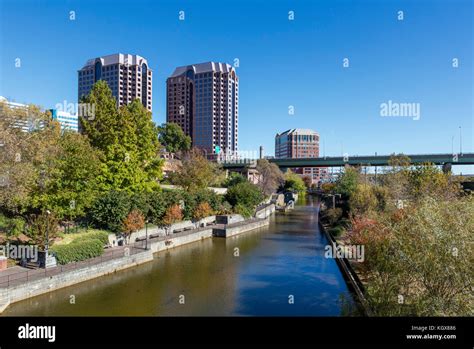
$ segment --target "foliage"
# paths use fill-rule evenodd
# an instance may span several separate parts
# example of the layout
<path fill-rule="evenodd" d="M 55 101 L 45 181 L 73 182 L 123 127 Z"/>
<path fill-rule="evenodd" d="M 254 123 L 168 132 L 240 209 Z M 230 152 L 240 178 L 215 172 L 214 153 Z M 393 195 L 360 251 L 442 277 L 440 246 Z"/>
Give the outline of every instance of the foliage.
<path fill-rule="evenodd" d="M 168 207 L 161 221 L 163 226 L 168 226 L 168 227 L 177 222 L 181 221 L 183 218 L 183 214 L 181 209 L 179 205 L 175 204 L 169 207 Z"/>
<path fill-rule="evenodd" d="M 218 164 L 208 161 L 198 150 L 194 149 L 183 156 L 180 168 L 177 172 L 170 175 L 173 184 L 180 186 L 187 191 L 192 192 L 209 187 L 217 183 L 221 183 L 224 173 L 220 168 Z"/>
<path fill-rule="evenodd" d="M 474 303 L 471 288 L 473 277 L 472 265 L 474 261 L 473 245 L 474 217 L 474 196 L 465 196 L 448 201 L 429 198 L 395 213 L 380 213 L 375 221 L 364 218 L 357 218 L 353 223 L 353 230 L 350 234 L 350 242 L 365 245 L 365 260 L 359 268 L 367 282 L 368 298 L 374 314 L 384 316 L 460 316 L 472 314 Z"/>
<path fill-rule="evenodd" d="M 6 232 L 7 237 L 17 237 L 17 236 L 25 231 L 26 222 L 23 218 L 19 216 L 11 218 L 7 218 L 7 217 L 1 214 L 0 215 L 0 232 Z"/>
<path fill-rule="evenodd" d="M 257 185 L 261 190 L 266 197 L 276 192 L 279 187 L 284 184 L 284 178 L 283 174 L 279 168 L 276 164 L 272 163 L 265 159 L 258 159 L 256 169 L 258 171 L 261 177 Z"/>
<path fill-rule="evenodd" d="M 122 232 L 126 234 L 130 234 L 141 229 L 145 226 L 145 219 L 143 214 L 139 210 L 135 209 L 131 211 L 130 211 L 127 216 L 124 220 L 123 223 Z"/>
<path fill-rule="evenodd" d="M 223 187 L 228 188 L 239 183 L 241 183 L 247 181 L 247 179 L 239 173 L 235 172 L 230 172 L 227 178 L 224 180 Z"/>
<path fill-rule="evenodd" d="M 44 250 L 47 241 L 50 247 L 57 236 L 59 231 L 58 226 L 58 221 L 56 216 L 52 213 L 43 212 L 43 213 L 35 215 L 31 215 L 29 219 L 28 226 L 28 235 L 40 249 Z"/>
<path fill-rule="evenodd" d="M 158 135 L 160 143 L 165 147 L 168 152 L 175 153 L 181 151 L 186 151 L 190 150 L 191 146 L 191 138 L 185 134 L 179 125 L 175 123 L 166 123 L 161 125 L 158 129 Z"/>
<path fill-rule="evenodd" d="M 323 212 L 322 219 L 330 225 L 333 225 L 337 223 L 341 220 L 342 216 L 342 209 L 337 207 L 335 208 L 330 208 L 324 211 Z"/>
<path fill-rule="evenodd" d="M 357 215 L 368 214 L 376 209 L 378 204 L 377 198 L 374 193 L 372 186 L 365 184 L 358 184 L 355 191 L 352 194 L 349 200 L 349 203 L 352 213 Z"/>
<path fill-rule="evenodd" d="M 311 177 L 307 176 L 303 176 L 302 179 L 305 185 L 307 190 L 311 189 L 312 184 L 312 180 Z"/>
<path fill-rule="evenodd" d="M 196 207 L 193 214 L 193 218 L 196 220 L 199 220 L 212 215 L 214 213 L 211 207 L 208 202 L 200 202 Z"/>
<path fill-rule="evenodd" d="M 253 210 L 247 206 L 243 205 L 244 204 L 238 203 L 234 208 L 235 213 L 239 214 L 246 218 L 250 218 L 253 215 L 254 211 L 255 210 Z"/>
<path fill-rule="evenodd" d="M 90 218 L 94 226 L 101 229 L 105 229 L 117 233 L 121 231 L 123 222 L 130 210 L 130 202 L 129 197 L 126 192 L 110 191 L 98 198 L 89 212 Z"/>
<path fill-rule="evenodd" d="M 343 173 L 339 175 L 338 179 L 337 179 L 335 187 L 335 191 L 343 196 L 343 198 L 348 199 L 352 196 L 357 189 L 357 187 L 359 180 L 359 174 L 358 170 L 352 167 L 346 167 Z"/>
<path fill-rule="evenodd" d="M 50 174 L 48 160 L 59 151 L 57 144 L 60 136 L 60 127 L 58 123 L 49 121 L 49 114 L 40 111 L 38 107 L 32 105 L 25 109 L 12 109 L 0 102 L 0 206 L 4 211 L 13 214 L 27 213 L 32 203 L 32 195 L 39 190 Z M 19 121 L 32 126 L 31 132 L 24 132 L 17 126 Z M 45 127 L 41 130 L 34 127 L 41 124 Z"/>
<path fill-rule="evenodd" d="M 338 225 L 338 226 L 333 227 L 328 230 L 328 231 L 332 236 L 336 238 L 342 235 L 345 231 L 345 229 L 343 227 Z"/>
<path fill-rule="evenodd" d="M 336 183 L 323 183 L 321 186 L 322 191 L 327 194 L 332 193 L 336 190 Z"/>
<path fill-rule="evenodd" d="M 105 81 L 98 81 L 93 87 L 89 95 L 84 98 L 82 102 L 91 104 L 95 106 L 95 114 L 93 118 L 80 117 L 83 131 L 91 140 L 92 145 L 103 152 L 104 158 L 100 180 L 102 190 L 125 190 L 129 192 L 150 191 L 158 187 L 157 181 L 162 177 L 161 169 L 162 161 L 159 157 L 160 145 L 158 139 L 158 130 L 152 121 L 151 113 L 145 109 L 138 99 L 127 105 L 116 109 L 115 101 L 109 88 Z"/>
<path fill-rule="evenodd" d="M 263 196 L 259 188 L 255 185 L 249 182 L 243 182 L 235 185 L 229 188 L 225 196 L 226 200 L 235 208 L 238 206 L 247 208 L 253 211 L 257 205 L 263 201 Z"/>
<path fill-rule="evenodd" d="M 288 170 L 285 174 L 284 176 L 285 180 L 284 185 L 284 189 L 290 191 L 301 193 L 305 192 L 306 190 L 306 186 L 303 180 L 299 175 L 294 173 L 290 170 Z"/>
<path fill-rule="evenodd" d="M 61 245 L 55 246 L 51 249 L 54 253 L 56 257 L 58 263 L 63 265 L 69 263 L 73 262 L 77 262 L 96 257 L 102 255 L 104 250 L 103 247 L 104 243 L 97 239 L 86 239 L 82 240 L 76 241 L 66 245 Z"/>
<path fill-rule="evenodd" d="M 86 211 L 92 204 L 98 192 L 98 183 L 97 178 L 100 173 L 101 163 L 101 153 L 90 145 L 89 140 L 84 136 L 80 134 L 71 132 L 64 132 L 57 142 L 57 149 L 46 157 L 48 164 L 47 175 L 42 185 L 41 189 L 32 195 L 32 206 L 40 209 L 48 209 L 55 213 L 60 219 L 65 217 L 74 219 L 75 217 L 84 215 Z"/>
<path fill-rule="evenodd" d="M 104 245 L 108 244 L 109 240 L 108 238 L 109 234 L 105 231 L 93 231 L 82 235 L 73 240 L 72 243 L 89 240 L 97 240 L 101 241 L 103 245 Z"/>

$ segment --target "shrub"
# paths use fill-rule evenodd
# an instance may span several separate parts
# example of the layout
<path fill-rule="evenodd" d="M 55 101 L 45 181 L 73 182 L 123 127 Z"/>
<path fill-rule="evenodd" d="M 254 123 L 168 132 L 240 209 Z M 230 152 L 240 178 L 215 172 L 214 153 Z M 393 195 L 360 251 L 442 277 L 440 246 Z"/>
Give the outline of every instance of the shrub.
<path fill-rule="evenodd" d="M 213 213 L 213 211 L 209 203 L 205 202 L 200 202 L 202 203 L 199 203 L 194 211 L 193 216 L 193 217 L 195 220 L 199 220 L 212 215 Z"/>
<path fill-rule="evenodd" d="M 103 246 L 103 242 L 97 239 L 84 239 L 86 240 L 77 241 L 77 240 L 72 243 L 65 245 L 54 246 L 50 249 L 55 253 L 58 264 L 65 264 L 73 262 L 76 262 L 100 256 L 104 252 Z"/>
<path fill-rule="evenodd" d="M 247 206 L 241 204 L 237 204 L 234 208 L 235 213 L 237 213 L 241 215 L 246 218 L 248 218 L 252 216 L 254 211 L 250 208 Z"/>
<path fill-rule="evenodd" d="M 108 233 L 104 231 L 94 231 L 81 236 L 73 240 L 71 243 L 75 243 L 83 241 L 93 240 L 97 240 L 101 241 L 103 245 L 104 245 L 108 244 L 109 240 L 108 239 Z"/>
<path fill-rule="evenodd" d="M 307 188 L 306 187 L 305 183 L 301 177 L 297 174 L 294 173 L 290 171 L 289 171 L 285 174 L 285 178 L 284 189 L 286 190 L 300 193 L 305 192 Z"/>
<path fill-rule="evenodd" d="M 130 210 L 130 197 L 124 192 L 111 191 L 106 194 L 97 200 L 91 210 L 90 215 L 93 225 L 97 228 L 109 230 L 116 233 L 122 229 L 123 222 Z"/>
<path fill-rule="evenodd" d="M 234 172 L 230 172 L 229 176 L 226 178 L 223 184 L 224 187 L 228 188 L 235 185 L 239 183 L 246 182 L 247 180 L 245 177 L 238 173 Z"/>
<path fill-rule="evenodd" d="M 229 188 L 225 196 L 227 200 L 234 208 L 239 205 L 240 206 L 244 206 L 252 210 L 263 200 L 263 196 L 261 192 L 257 186 L 249 182 L 243 182 L 235 185 Z"/>
<path fill-rule="evenodd" d="M 341 226 L 339 225 L 329 229 L 328 231 L 332 236 L 336 238 L 340 236 L 346 230 Z"/>
<path fill-rule="evenodd" d="M 331 208 L 324 211 L 323 218 L 329 225 L 333 225 L 337 223 L 342 217 L 342 209 L 340 208 Z"/>
<path fill-rule="evenodd" d="M 131 233 L 139 230 L 144 227 L 145 221 L 144 215 L 139 210 L 135 209 L 130 212 L 124 220 L 122 229 L 125 234 L 131 234 Z"/>

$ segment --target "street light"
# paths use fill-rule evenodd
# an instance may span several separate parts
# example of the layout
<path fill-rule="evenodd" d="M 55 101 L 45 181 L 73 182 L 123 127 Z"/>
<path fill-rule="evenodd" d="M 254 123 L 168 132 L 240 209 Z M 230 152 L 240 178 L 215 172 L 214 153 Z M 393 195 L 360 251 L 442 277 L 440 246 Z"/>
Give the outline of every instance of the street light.
<path fill-rule="evenodd" d="M 50 221 L 49 217 L 51 213 L 49 210 L 46 210 L 47 216 L 46 233 L 45 240 L 45 269 L 46 269 L 48 254 L 49 256 L 49 225 Z"/>
<path fill-rule="evenodd" d="M 146 239 L 146 243 L 145 250 L 148 250 L 148 235 L 147 228 L 148 220 L 146 220 L 145 223 Z"/>

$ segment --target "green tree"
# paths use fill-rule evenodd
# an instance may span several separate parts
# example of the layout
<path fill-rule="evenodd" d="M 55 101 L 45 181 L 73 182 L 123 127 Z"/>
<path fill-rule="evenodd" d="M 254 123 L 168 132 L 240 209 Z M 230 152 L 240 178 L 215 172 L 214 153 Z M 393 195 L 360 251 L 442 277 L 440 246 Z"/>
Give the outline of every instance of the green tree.
<path fill-rule="evenodd" d="M 126 192 L 110 191 L 98 198 L 89 213 L 92 222 L 94 226 L 100 229 L 106 229 L 116 233 L 120 233 L 124 225 L 122 225 L 130 210 L 130 199 Z"/>
<path fill-rule="evenodd" d="M 306 186 L 303 180 L 299 175 L 294 173 L 290 170 L 288 170 L 285 174 L 284 179 L 285 177 L 284 189 L 287 190 L 302 193 L 306 192 Z"/>
<path fill-rule="evenodd" d="M 51 175 L 50 159 L 59 151 L 57 144 L 60 137 L 60 128 L 57 122 L 50 121 L 49 113 L 40 111 L 38 107 L 31 105 L 26 109 L 17 109 L 13 110 L 4 104 L 0 102 L 0 205 L 4 211 L 14 214 L 25 213 L 31 208 L 33 194 L 41 188 Z M 19 123 L 23 125 L 43 125 L 42 129 L 32 127 L 30 132 L 24 132 L 18 127 Z"/>
<path fill-rule="evenodd" d="M 334 188 L 336 192 L 342 195 L 345 199 L 349 199 L 357 189 L 357 186 L 359 182 L 359 174 L 358 170 L 352 167 L 346 167 L 343 173 L 339 175 L 339 176 L 336 182 L 336 187 Z"/>
<path fill-rule="evenodd" d="M 241 206 L 253 211 L 257 205 L 263 201 L 263 196 L 259 188 L 255 185 L 249 182 L 243 182 L 235 185 L 229 188 L 225 196 L 227 201 L 234 207 Z"/>
<path fill-rule="evenodd" d="M 137 99 L 128 105 L 116 109 L 115 100 L 106 82 L 98 81 L 93 87 L 89 95 L 84 98 L 83 102 L 94 106 L 95 113 L 93 117 L 81 117 L 81 124 L 85 134 L 90 138 L 92 144 L 104 153 L 104 159 L 100 178 L 102 190 L 125 190 L 129 192 L 152 191 L 158 187 L 158 181 L 162 175 L 161 171 L 162 161 L 159 157 L 160 145 L 158 139 L 158 130 L 152 121 L 151 115 Z"/>
<path fill-rule="evenodd" d="M 187 151 L 191 149 L 191 138 L 185 134 L 179 125 L 175 123 L 164 123 L 159 127 L 159 131 L 158 135 L 160 143 L 165 147 L 168 152 L 175 153 L 181 151 Z"/>
<path fill-rule="evenodd" d="M 84 215 L 87 209 L 90 208 L 97 194 L 98 180 L 101 167 L 101 152 L 91 146 L 87 138 L 81 134 L 69 132 L 64 132 L 60 138 L 57 144 L 58 149 L 48 159 L 48 179 L 40 189 L 33 196 L 33 206 L 40 209 L 48 209 L 55 213 L 59 219 L 66 218 L 74 219 L 78 216 Z"/>
<path fill-rule="evenodd" d="M 223 184 L 223 186 L 227 188 L 239 183 L 241 183 L 247 181 L 247 179 L 239 173 L 235 172 L 230 172 L 228 176 L 225 180 Z"/>

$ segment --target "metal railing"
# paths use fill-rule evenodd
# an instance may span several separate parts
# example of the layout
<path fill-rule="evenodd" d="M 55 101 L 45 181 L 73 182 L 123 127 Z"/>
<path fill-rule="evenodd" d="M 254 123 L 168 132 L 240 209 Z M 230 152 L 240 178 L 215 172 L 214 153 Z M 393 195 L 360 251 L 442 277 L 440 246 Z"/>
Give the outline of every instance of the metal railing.
<path fill-rule="evenodd" d="M 43 269 L 35 269 L 13 273 L 8 275 L 0 276 L 0 288 L 4 288 L 29 282 L 57 275 L 66 272 L 79 269 L 126 256 L 134 255 L 145 251 L 144 246 L 145 246 L 144 241 L 133 244 L 127 245 L 120 248 L 116 248 L 105 250 L 105 252 L 100 256 L 82 261 L 69 263 L 64 265 L 59 265 L 54 267 Z"/>

